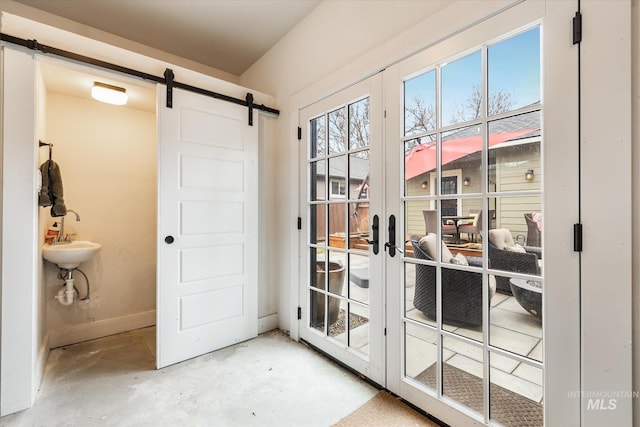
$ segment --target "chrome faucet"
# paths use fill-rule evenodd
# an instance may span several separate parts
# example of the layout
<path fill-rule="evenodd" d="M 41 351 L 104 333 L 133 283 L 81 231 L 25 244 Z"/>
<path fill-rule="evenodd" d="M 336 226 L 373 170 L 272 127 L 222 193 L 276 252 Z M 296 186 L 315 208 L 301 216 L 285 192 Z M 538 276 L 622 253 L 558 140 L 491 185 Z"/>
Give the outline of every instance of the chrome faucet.
<path fill-rule="evenodd" d="M 66 242 L 71 242 L 71 237 L 69 234 L 65 235 L 64 230 L 65 216 L 61 216 L 61 222 L 60 237 L 58 241 L 59 243 Z M 74 214 L 76 218 L 76 222 L 80 221 L 80 217 L 78 213 L 75 211 L 71 209 L 67 209 L 67 215 L 68 213 L 72 213 Z"/>

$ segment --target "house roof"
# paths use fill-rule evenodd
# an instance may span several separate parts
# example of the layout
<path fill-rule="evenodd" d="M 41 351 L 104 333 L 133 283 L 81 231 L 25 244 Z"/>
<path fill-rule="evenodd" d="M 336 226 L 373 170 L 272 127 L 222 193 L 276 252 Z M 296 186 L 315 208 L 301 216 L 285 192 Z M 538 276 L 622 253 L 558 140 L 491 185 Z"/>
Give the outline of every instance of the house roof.
<path fill-rule="evenodd" d="M 360 181 L 367 177 L 369 170 L 369 159 L 365 159 L 353 156 L 349 156 L 351 166 L 350 175 L 350 179 Z M 329 177 L 341 177 L 343 178 L 347 176 L 347 166 L 346 161 L 330 161 L 333 159 L 341 159 L 346 160 L 347 156 L 340 156 L 329 159 Z M 325 168 L 326 160 L 318 163 L 317 176 L 325 176 Z"/>
<path fill-rule="evenodd" d="M 540 136 L 540 111 L 535 111 L 494 121 L 489 123 L 490 134 L 488 144 L 489 148 L 498 148 L 518 140 Z M 482 136 L 480 132 L 480 126 L 469 126 L 442 137 L 442 164 L 444 165 L 460 159 L 480 152 L 482 148 Z M 436 141 L 425 141 L 412 148 L 405 156 L 405 179 L 410 179 L 429 171 L 436 170 Z"/>

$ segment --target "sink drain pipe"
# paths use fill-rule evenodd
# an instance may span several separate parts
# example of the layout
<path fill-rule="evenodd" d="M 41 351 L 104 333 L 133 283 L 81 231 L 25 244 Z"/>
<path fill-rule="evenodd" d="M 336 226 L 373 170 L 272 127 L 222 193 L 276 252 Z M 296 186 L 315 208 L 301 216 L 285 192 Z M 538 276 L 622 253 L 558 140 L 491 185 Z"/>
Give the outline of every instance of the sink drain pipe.
<path fill-rule="evenodd" d="M 87 295 L 78 301 L 89 301 L 90 292 L 89 281 L 85 273 L 77 267 L 73 269 L 60 269 L 58 273 L 58 278 L 62 279 L 65 282 L 63 286 L 55 297 L 61 305 L 68 306 L 76 301 L 76 296 L 80 294 L 74 284 L 75 280 L 72 273 L 75 269 L 84 276 L 87 286 Z"/>

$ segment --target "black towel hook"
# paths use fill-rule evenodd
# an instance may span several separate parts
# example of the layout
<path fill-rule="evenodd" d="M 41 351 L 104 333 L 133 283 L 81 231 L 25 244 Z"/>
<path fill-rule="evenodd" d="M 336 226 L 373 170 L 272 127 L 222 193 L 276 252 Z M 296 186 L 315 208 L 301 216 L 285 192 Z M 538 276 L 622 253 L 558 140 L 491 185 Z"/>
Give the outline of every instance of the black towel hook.
<path fill-rule="evenodd" d="M 49 154 L 49 160 L 52 160 L 52 150 L 53 144 L 44 142 L 40 140 L 39 141 L 39 147 L 46 146 L 48 146 Z"/>

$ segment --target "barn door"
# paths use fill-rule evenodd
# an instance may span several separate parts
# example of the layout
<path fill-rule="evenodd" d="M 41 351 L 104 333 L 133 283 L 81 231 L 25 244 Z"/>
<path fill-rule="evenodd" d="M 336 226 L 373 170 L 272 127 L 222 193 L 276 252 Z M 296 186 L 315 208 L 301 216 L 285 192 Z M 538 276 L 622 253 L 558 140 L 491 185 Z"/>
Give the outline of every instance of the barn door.
<path fill-rule="evenodd" d="M 257 151 L 258 129 L 247 125 L 246 108 L 200 95 L 173 89 L 173 108 L 166 108 L 165 86 L 158 86 L 158 133 L 159 149 L 158 184 L 159 188 L 157 294 L 157 367 L 160 368 L 257 336 L 257 185 Z"/>

